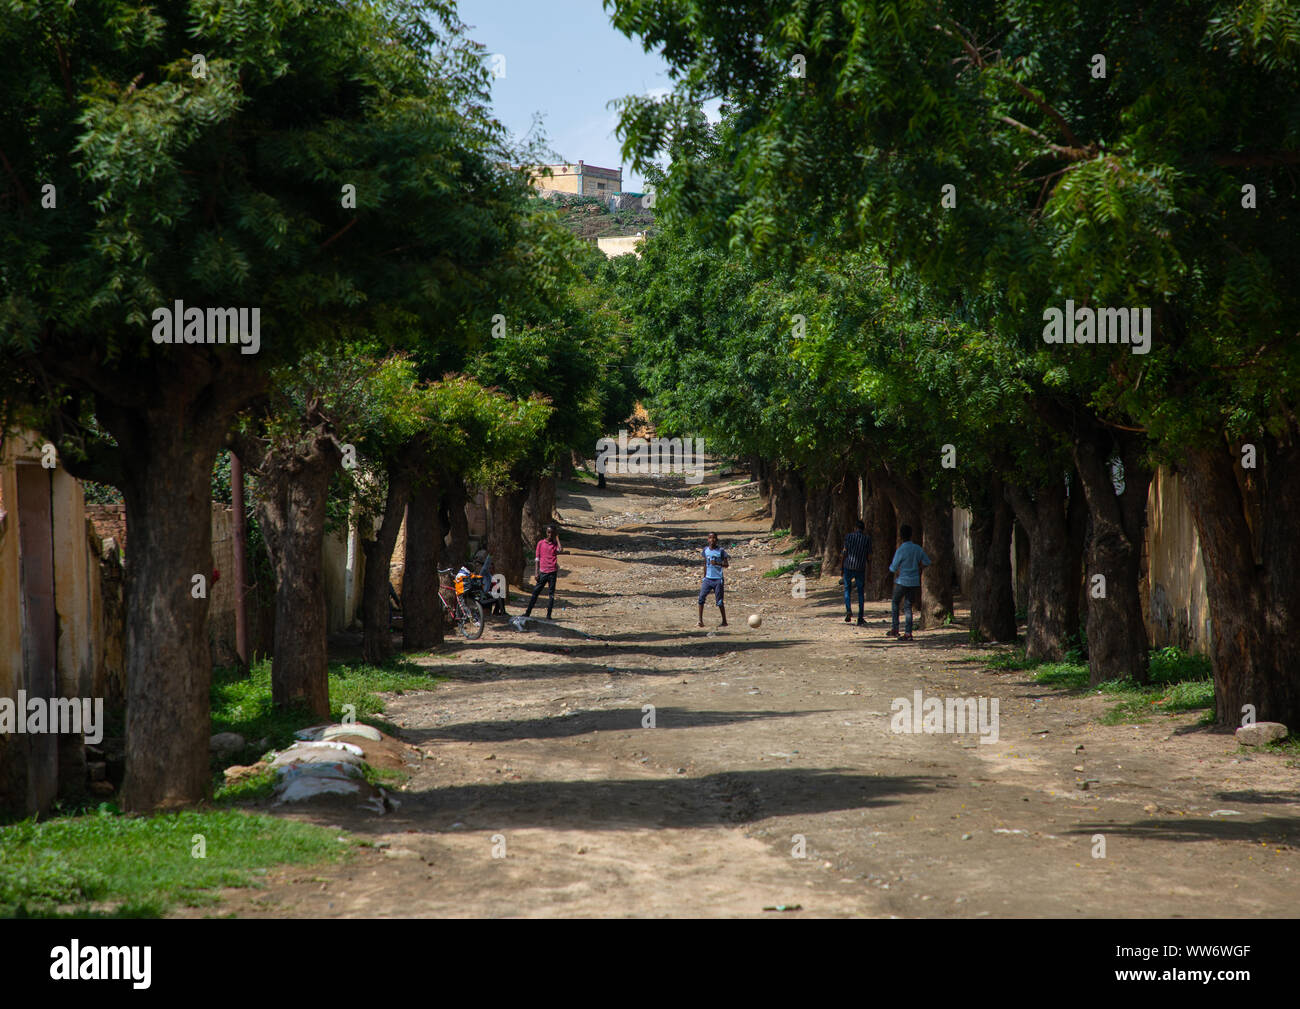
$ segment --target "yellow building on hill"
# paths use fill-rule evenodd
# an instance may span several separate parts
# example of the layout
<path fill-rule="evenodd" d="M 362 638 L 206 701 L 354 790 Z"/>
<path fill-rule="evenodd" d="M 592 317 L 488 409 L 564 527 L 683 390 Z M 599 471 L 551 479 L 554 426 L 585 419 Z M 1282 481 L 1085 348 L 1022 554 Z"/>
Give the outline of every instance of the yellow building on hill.
<path fill-rule="evenodd" d="M 620 194 L 622 190 L 622 169 L 604 168 L 586 164 L 580 159 L 576 164 L 559 164 L 534 166 L 529 169 L 530 179 L 535 188 L 588 196 L 607 196 Z"/>

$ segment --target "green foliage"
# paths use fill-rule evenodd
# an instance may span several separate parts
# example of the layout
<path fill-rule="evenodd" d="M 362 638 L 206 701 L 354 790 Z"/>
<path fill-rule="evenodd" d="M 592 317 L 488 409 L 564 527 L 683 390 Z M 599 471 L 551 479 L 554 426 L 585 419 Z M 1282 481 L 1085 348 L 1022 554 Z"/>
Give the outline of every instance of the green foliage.
<path fill-rule="evenodd" d="M 1289 171 L 1300 143 L 1300 62 L 1295 5 L 1269 0 L 1153 0 L 1118 18 L 1103 0 L 964 0 L 955 4 L 760 0 L 738 7 L 687 0 L 609 0 L 615 27 L 666 53 L 677 78 L 667 98 L 628 97 L 621 106 L 625 154 L 646 171 L 661 151 L 672 155 L 661 202 L 665 218 L 696 220 L 708 239 L 788 261 L 796 244 L 820 253 L 830 244 L 869 245 L 937 290 L 958 284 L 984 329 L 1001 334 L 997 352 L 1004 370 L 1112 418 L 1147 428 L 1159 450 L 1172 454 L 1190 444 L 1210 445 L 1291 423 L 1300 371 L 1300 342 L 1289 338 L 1300 303 L 1300 249 L 1294 241 L 1298 195 Z M 1156 334 L 1150 355 L 1134 356 L 1125 348 L 1047 348 L 1041 341 L 1041 310 L 1068 298 L 1079 304 L 1154 306 Z M 717 131 L 701 125 L 697 104 L 714 95 L 735 111 Z M 1257 187 L 1258 210 L 1242 208 L 1243 181 Z M 1090 75 L 1094 53 L 1109 57 L 1106 78 Z M 788 76 L 795 54 L 806 59 L 806 77 Z M 944 185 L 955 186 L 956 206 L 940 206 Z"/>
<path fill-rule="evenodd" d="M 535 308 L 508 325 L 505 335 L 484 345 L 467 363 L 465 370 L 478 380 L 518 399 L 543 398 L 553 407 L 543 428 L 538 430 L 515 467 L 519 474 L 549 470 L 571 450 L 594 455 L 596 440 L 631 413 L 636 390 L 622 372 L 627 352 L 616 296 L 607 279 L 613 269 L 592 247 L 574 241 L 566 250 L 573 269 L 561 289 L 562 297 L 543 311 Z"/>
<path fill-rule="evenodd" d="M 446 321 L 495 288 L 495 267 L 517 247 L 529 191 L 521 173 L 505 169 L 505 130 L 488 112 L 489 76 L 478 45 L 464 39 L 452 5 L 441 1 L 312 6 L 293 0 L 176 3 L 153 9 L 128 0 L 91 4 L 14 3 L 0 4 L 0 47 L 26 69 L 0 74 L 0 143 L 8 168 L 0 177 L 0 203 L 10 224 L 0 241 L 0 398 L 29 403 L 32 424 L 56 439 L 62 457 L 81 460 L 83 475 L 120 485 L 122 463 L 140 465 L 136 452 L 123 456 L 94 422 L 108 418 L 119 433 L 157 396 L 172 396 L 200 445 L 263 389 L 276 371 L 336 345 L 377 340 L 385 346 L 420 346 L 447 333 Z M 251 357 L 228 345 L 155 345 L 151 313 L 177 299 L 193 306 L 256 306 L 261 311 L 262 348 Z M 39 184 L 54 185 L 58 212 L 39 207 Z M 207 54 L 206 72 L 199 74 L 190 54 Z M 345 186 L 355 187 L 355 207 L 344 205 Z"/>
<path fill-rule="evenodd" d="M 984 473 L 995 467 L 1030 486 L 1061 477 L 1066 461 L 1065 442 L 1053 438 L 1025 405 L 1031 391 L 1025 372 L 1007 366 L 1005 339 L 976 325 L 967 302 L 925 285 L 909 271 L 891 268 L 876 252 L 809 246 L 801 256 L 758 260 L 742 249 L 714 247 L 708 219 L 687 218 L 678 212 L 647 245 L 639 265 L 620 278 L 633 321 L 633 347 L 638 377 L 648 392 L 647 405 L 660 428 L 670 434 L 702 433 L 716 452 L 781 461 L 813 480 L 836 477 L 847 468 L 885 463 L 936 491 L 967 501 L 985 490 Z M 741 117 L 726 118 L 710 146 L 702 143 L 697 158 L 719 160 L 723 139 Z M 935 465 L 949 445 L 960 463 L 954 471 Z M 792 221 L 796 239 L 807 237 L 812 221 Z"/>

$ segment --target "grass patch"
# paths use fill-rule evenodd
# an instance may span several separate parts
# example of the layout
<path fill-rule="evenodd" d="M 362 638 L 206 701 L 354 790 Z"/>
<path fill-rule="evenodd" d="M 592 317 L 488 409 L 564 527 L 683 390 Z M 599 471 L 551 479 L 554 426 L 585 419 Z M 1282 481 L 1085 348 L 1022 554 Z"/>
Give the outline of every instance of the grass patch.
<path fill-rule="evenodd" d="M 785 537 L 790 534 L 790 528 L 783 528 L 781 529 L 772 530 L 768 535 L 770 539 L 777 540 Z"/>
<path fill-rule="evenodd" d="M 204 906 L 217 902 L 209 891 L 220 887 L 257 885 L 257 878 L 275 865 L 332 862 L 345 857 L 355 843 L 339 841 L 337 830 L 229 810 L 183 811 L 142 818 L 122 816 L 106 803 L 92 814 L 41 821 L 26 820 L 0 829 L 0 917 L 158 917 L 177 904 Z M 203 859 L 192 856 L 200 834 L 205 848 Z"/>
<path fill-rule="evenodd" d="M 1291 735 L 1282 740 L 1275 741 L 1256 747 L 1239 746 L 1238 751 L 1244 753 L 1255 753 L 1266 752 L 1287 758 L 1284 765 L 1290 768 L 1300 767 L 1300 736 Z"/>
<path fill-rule="evenodd" d="M 991 657 L 985 661 L 986 668 L 1002 671 L 1018 671 L 1037 667 L 1040 663 L 1027 659 L 1024 648 L 1017 648 Z"/>
<path fill-rule="evenodd" d="M 777 578 L 789 573 L 797 568 L 798 564 L 794 562 L 790 562 L 773 568 L 768 571 L 763 573 L 763 577 L 768 578 Z"/>
<path fill-rule="evenodd" d="M 1035 681 L 1044 685 L 1059 687 L 1071 691 L 1082 691 L 1087 689 L 1089 681 L 1089 671 L 1086 663 L 1063 662 L 1044 663 L 1038 666 L 1034 677 Z"/>
<path fill-rule="evenodd" d="M 1157 715 L 1209 709 L 1208 719 L 1213 720 L 1214 690 L 1210 662 L 1206 656 L 1188 654 L 1172 646 L 1150 651 L 1149 683 L 1139 684 L 1130 678 L 1106 681 L 1090 689 L 1088 665 L 1075 650 L 1068 653 L 1064 661 L 1046 663 L 1027 660 L 1023 647 L 991 657 L 986 663 L 986 668 L 1004 671 L 1033 670 L 1034 682 L 1075 692 L 1091 690 L 1115 699 L 1118 703 L 1099 719 L 1102 724 L 1140 724 Z"/>
<path fill-rule="evenodd" d="M 410 775 L 402 770 L 379 768 L 366 764 L 363 771 L 365 779 L 369 784 L 375 787 L 386 787 L 391 788 L 402 784 L 410 779 Z"/>
<path fill-rule="evenodd" d="M 709 488 L 702 485 L 691 488 L 688 492 L 689 496 L 696 498 L 706 496 L 709 492 Z"/>
<path fill-rule="evenodd" d="M 227 805 L 244 802 L 253 802 L 268 799 L 272 796 L 275 782 L 275 772 L 268 766 L 256 774 L 234 782 L 226 783 L 223 776 L 219 784 L 214 785 L 213 798 L 214 802 L 221 805 Z"/>

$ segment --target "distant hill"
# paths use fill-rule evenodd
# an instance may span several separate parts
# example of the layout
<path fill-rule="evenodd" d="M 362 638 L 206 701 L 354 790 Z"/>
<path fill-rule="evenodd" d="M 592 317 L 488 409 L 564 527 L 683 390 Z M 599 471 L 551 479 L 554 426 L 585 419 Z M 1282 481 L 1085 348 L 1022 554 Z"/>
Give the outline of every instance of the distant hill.
<path fill-rule="evenodd" d="M 558 208 L 563 223 L 578 237 L 591 240 L 607 237 L 630 236 L 651 230 L 654 224 L 654 211 L 645 208 L 625 209 L 611 212 L 605 199 L 598 197 L 588 197 L 565 193 L 549 193 L 544 197 Z"/>

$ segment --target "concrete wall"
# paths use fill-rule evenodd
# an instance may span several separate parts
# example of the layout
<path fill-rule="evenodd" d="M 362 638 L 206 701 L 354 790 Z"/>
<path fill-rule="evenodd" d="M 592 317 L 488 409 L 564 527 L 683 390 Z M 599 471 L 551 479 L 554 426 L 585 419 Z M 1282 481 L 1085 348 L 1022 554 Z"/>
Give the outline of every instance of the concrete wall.
<path fill-rule="evenodd" d="M 360 619 L 362 577 L 360 568 L 363 562 L 363 552 L 360 545 L 360 530 L 353 521 L 347 529 L 339 529 L 327 534 L 323 546 L 323 571 L 327 610 L 327 631 L 333 633 L 347 629 Z"/>
<path fill-rule="evenodd" d="M 101 656 L 99 627 L 102 619 L 99 568 L 99 543 L 88 523 L 80 484 L 60 466 L 51 471 L 55 599 L 58 626 L 56 679 L 63 696 L 89 696 Z M 42 442 L 30 435 L 15 435 L 5 439 L 0 457 L 0 559 L 0 695 L 13 696 L 22 685 L 22 595 L 17 508 L 17 463 L 40 465 Z"/>
<path fill-rule="evenodd" d="M 575 195 L 579 193 L 580 176 L 560 174 L 557 169 L 557 174 L 550 178 L 546 178 L 538 176 L 534 177 L 533 185 L 545 192 L 563 193 Z"/>
<path fill-rule="evenodd" d="M 1180 479 L 1160 468 L 1153 479 L 1149 496 L 1146 547 L 1148 559 L 1147 595 L 1149 640 L 1153 646 L 1175 645 L 1186 651 L 1206 652 L 1212 642 L 1204 562 L 1190 509 Z"/>
<path fill-rule="evenodd" d="M 609 258 L 631 253 L 639 255 L 638 247 L 644 242 L 644 235 L 605 237 L 596 239 L 598 248 Z"/>
<path fill-rule="evenodd" d="M 362 553 L 359 543 L 359 531 L 354 522 L 348 529 L 327 533 L 322 546 L 322 570 L 326 607 L 327 633 L 333 633 L 346 629 L 359 619 Z M 235 638 L 235 610 L 233 536 L 233 510 L 215 502 L 212 506 L 212 544 L 214 568 L 221 572 L 221 578 L 211 586 L 209 597 L 209 638 L 214 665 L 231 665 L 236 661 Z M 251 638 L 254 618 L 254 596 L 249 592 L 248 603 Z M 247 564 L 251 568 L 254 558 L 248 557 Z"/>
<path fill-rule="evenodd" d="M 102 697 L 106 677 L 103 597 L 101 589 L 100 544 L 88 522 L 80 484 L 60 466 L 50 470 L 50 500 L 56 629 L 54 682 L 58 697 Z M 18 690 L 29 688 L 24 672 L 23 641 L 26 619 L 21 577 L 22 564 L 17 503 L 18 465 L 40 466 L 43 440 L 29 433 L 16 433 L 0 442 L 0 695 L 16 699 Z M 53 796 L 28 794 L 25 777 L 27 741 L 8 738 L 0 741 L 0 805 L 33 812 Z M 58 794 L 76 798 L 85 788 L 85 764 L 79 739 L 61 738 L 57 745 Z"/>

